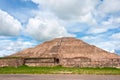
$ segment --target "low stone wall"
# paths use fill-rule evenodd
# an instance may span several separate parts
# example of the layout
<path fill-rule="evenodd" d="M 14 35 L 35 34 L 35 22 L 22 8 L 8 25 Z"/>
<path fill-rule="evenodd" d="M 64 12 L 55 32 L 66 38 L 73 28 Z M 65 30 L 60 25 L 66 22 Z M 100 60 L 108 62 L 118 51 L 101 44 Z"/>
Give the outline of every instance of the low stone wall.
<path fill-rule="evenodd" d="M 22 66 L 24 63 L 24 59 L 16 58 L 2 58 L 4 59 L 0 59 L 0 67 L 9 67 L 7 66 L 11 67 L 15 67 Z"/>
<path fill-rule="evenodd" d="M 0 67 L 5 67 L 9 66 L 10 67 L 16 67 L 24 65 L 31 66 L 54 66 L 58 65 L 58 64 L 55 58 L 3 58 L 1 59 L 0 60 Z"/>
<path fill-rule="evenodd" d="M 55 58 L 27 58 L 26 57 L 25 62 L 24 64 L 28 66 L 56 66 L 58 64 L 55 62 Z"/>
<path fill-rule="evenodd" d="M 118 58 L 113 58 L 109 59 L 97 60 L 93 61 L 89 58 L 81 57 L 79 58 L 65 58 L 61 59 L 51 58 L 23 58 L 25 59 L 21 58 L 4 58 L 0 59 L 0 67 L 5 67 L 7 66 L 16 67 L 24 65 L 31 66 L 53 66 L 60 65 L 66 67 L 119 67 L 120 69 L 120 59 Z"/>
<path fill-rule="evenodd" d="M 62 59 L 61 64 L 62 66 L 67 67 L 95 67 L 93 68 L 98 67 L 120 67 L 120 59 L 111 59 L 104 61 L 100 60 L 102 61 L 92 61 L 88 59 L 89 60 L 85 59 L 86 60 L 82 59 L 76 59 L 64 58 L 66 59 Z"/>
<path fill-rule="evenodd" d="M 50 66 L 48 67 L 56 66 L 56 64 L 52 63 L 25 63 L 25 65 L 30 66 Z"/>

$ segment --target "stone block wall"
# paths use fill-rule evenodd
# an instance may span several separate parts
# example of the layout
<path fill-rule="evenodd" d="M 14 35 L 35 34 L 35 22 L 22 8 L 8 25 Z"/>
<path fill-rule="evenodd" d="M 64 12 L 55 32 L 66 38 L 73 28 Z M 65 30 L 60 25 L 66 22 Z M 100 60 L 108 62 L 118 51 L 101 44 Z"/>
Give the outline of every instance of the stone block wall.
<path fill-rule="evenodd" d="M 64 58 L 66 59 L 62 59 L 61 64 L 62 66 L 69 67 L 95 67 L 93 68 L 98 67 L 120 67 L 120 59 L 110 59 L 106 61 L 92 61 L 86 58 L 87 59 L 76 59 Z"/>
<path fill-rule="evenodd" d="M 78 58 L 65 58 L 61 59 L 53 58 L 23 58 L 25 59 L 21 58 L 6 58 L 0 59 L 0 67 L 4 67 L 8 66 L 11 67 L 9 66 L 14 67 L 16 67 L 24 65 L 31 66 L 53 66 L 60 65 L 66 67 L 95 67 L 93 68 L 98 67 L 119 67 L 120 69 L 120 59 L 118 58 L 116 58 L 106 59 L 93 61 L 89 58 L 84 57 L 80 57 Z"/>
<path fill-rule="evenodd" d="M 30 66 L 56 66 L 58 64 L 55 62 L 55 58 L 26 58 L 25 61 L 25 65 Z"/>
<path fill-rule="evenodd" d="M 1 59 L 0 60 L 0 67 L 16 67 L 24 65 L 31 66 L 54 66 L 58 65 L 58 64 L 55 58 L 23 58 L 25 59 L 21 58 L 3 58 Z"/>
<path fill-rule="evenodd" d="M 38 67 L 42 66 L 46 66 L 51 67 L 57 65 L 53 63 L 25 63 L 25 65 L 30 66 L 40 66 Z"/>
<path fill-rule="evenodd" d="M 11 67 L 15 67 L 22 66 L 24 63 L 24 59 L 11 58 L 2 58 L 4 59 L 0 59 L 0 67 L 9 67 L 7 66 Z"/>

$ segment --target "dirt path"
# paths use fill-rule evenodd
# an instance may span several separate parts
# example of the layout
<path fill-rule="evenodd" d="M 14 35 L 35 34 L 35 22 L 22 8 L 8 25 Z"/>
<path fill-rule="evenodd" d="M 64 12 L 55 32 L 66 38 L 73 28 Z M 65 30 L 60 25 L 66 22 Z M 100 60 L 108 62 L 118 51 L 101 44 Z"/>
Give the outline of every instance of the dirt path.
<path fill-rule="evenodd" d="M 120 80 L 120 75 L 84 75 L 70 74 L 48 74 L 36 75 L 32 74 L 34 75 L 30 74 L 31 75 L 27 74 L 23 74 L 25 75 L 21 74 L 17 74 L 13 75 L 15 74 L 10 75 L 12 74 L 8 74 L 6 75 L 2 74 L 1 76 L 0 74 L 0 80 Z"/>

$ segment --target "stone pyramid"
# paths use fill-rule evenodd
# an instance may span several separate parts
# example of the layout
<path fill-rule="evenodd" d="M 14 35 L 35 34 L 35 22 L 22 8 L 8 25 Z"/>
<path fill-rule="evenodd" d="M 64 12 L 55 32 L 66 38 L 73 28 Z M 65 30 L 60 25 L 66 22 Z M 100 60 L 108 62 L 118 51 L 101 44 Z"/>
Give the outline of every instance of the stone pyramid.
<path fill-rule="evenodd" d="M 108 52 L 97 47 L 84 42 L 84 41 L 71 37 L 65 37 L 61 38 L 57 38 L 50 41 L 47 41 L 35 47 L 26 49 L 17 53 L 16 53 L 10 56 L 15 57 L 31 58 L 51 57 L 55 57 L 60 58 L 62 59 L 63 58 L 70 58 L 85 57 L 90 58 L 92 60 L 96 60 L 112 58 L 120 58 L 120 56 L 116 54 Z"/>

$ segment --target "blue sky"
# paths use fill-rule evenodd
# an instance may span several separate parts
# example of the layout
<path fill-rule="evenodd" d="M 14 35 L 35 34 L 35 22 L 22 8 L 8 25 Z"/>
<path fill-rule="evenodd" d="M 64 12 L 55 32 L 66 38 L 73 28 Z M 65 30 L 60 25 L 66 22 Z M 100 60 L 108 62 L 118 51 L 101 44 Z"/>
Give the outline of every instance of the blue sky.
<path fill-rule="evenodd" d="M 53 39 L 59 37 L 75 37 L 93 45 L 94 45 L 110 52 L 114 52 L 118 54 L 120 54 L 120 10 L 119 3 L 120 5 L 120 0 L 58 0 L 9 0 L 0 0 L 0 51 L 0 56 L 3 56 L 12 54 L 16 52 L 39 44 L 45 41 Z"/>

